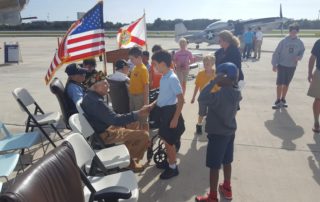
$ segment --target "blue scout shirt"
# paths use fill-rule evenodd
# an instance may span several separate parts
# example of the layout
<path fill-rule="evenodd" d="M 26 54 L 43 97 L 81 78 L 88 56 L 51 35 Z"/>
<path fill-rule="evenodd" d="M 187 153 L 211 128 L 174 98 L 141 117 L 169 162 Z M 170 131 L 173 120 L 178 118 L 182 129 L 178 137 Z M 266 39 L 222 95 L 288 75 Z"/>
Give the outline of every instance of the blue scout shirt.
<path fill-rule="evenodd" d="M 170 71 L 163 75 L 160 81 L 160 86 L 159 95 L 157 101 L 157 106 L 161 107 L 169 105 L 173 105 L 177 103 L 177 95 L 182 94 L 182 88 L 178 79 L 175 73 L 174 74 L 172 70 L 168 70 Z"/>

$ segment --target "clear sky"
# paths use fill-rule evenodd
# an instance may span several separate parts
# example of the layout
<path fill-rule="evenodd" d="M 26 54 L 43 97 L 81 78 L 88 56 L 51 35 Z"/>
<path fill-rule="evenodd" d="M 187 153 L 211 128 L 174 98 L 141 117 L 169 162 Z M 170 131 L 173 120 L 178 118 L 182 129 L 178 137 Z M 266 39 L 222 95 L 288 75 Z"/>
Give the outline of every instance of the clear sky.
<path fill-rule="evenodd" d="M 203 18 L 229 20 L 246 19 L 270 17 L 274 17 L 279 16 L 279 8 L 281 2 L 284 17 L 295 19 L 318 19 L 320 7 L 320 0 L 104 0 L 104 21 L 127 23 L 131 22 L 143 15 L 143 10 L 145 9 L 147 22 L 151 23 L 157 18 L 171 20 L 179 18 L 185 20 Z M 31 0 L 22 13 L 22 17 L 38 16 L 38 20 L 60 21 L 61 20 L 76 20 L 76 12 L 85 12 L 95 5 L 98 0 Z"/>

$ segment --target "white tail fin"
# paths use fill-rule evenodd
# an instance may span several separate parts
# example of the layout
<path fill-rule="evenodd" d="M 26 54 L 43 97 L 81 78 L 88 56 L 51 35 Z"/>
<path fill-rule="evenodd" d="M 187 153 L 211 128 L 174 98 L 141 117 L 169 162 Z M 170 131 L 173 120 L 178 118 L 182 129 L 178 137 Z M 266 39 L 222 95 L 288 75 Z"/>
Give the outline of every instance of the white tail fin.
<path fill-rule="evenodd" d="M 188 31 L 184 24 L 181 22 L 182 23 L 175 24 L 175 39 L 177 43 L 181 37 L 185 34 L 187 34 Z"/>

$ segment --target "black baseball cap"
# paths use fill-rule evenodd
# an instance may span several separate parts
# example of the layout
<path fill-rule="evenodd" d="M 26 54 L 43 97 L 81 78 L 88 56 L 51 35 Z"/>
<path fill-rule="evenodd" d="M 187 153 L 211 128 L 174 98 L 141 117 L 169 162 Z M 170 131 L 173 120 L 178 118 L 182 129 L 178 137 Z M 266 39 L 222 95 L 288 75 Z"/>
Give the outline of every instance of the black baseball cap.
<path fill-rule="evenodd" d="M 128 63 L 123 59 L 116 61 L 115 65 L 116 69 L 116 70 L 120 70 L 121 69 L 125 66 L 128 66 Z"/>
<path fill-rule="evenodd" d="M 83 68 L 81 68 L 78 64 L 74 63 L 73 63 L 71 64 L 70 64 L 66 67 L 65 72 L 66 72 L 68 76 L 76 75 L 80 75 L 88 73 L 87 72 L 87 70 Z"/>

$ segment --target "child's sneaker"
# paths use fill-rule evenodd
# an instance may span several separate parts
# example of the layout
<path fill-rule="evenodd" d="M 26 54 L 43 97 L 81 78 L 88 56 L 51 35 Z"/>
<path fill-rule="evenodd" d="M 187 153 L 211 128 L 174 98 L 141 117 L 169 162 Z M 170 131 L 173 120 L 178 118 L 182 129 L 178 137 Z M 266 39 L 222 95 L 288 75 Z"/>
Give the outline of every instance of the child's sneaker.
<path fill-rule="evenodd" d="M 156 167 L 159 169 L 167 169 L 169 166 L 169 164 L 167 160 L 165 160 L 165 161 L 159 164 L 156 164 Z"/>
<path fill-rule="evenodd" d="M 202 133 L 202 125 L 196 124 L 196 133 L 199 135 L 203 134 Z"/>
<path fill-rule="evenodd" d="M 219 201 L 217 197 L 218 196 L 211 196 L 208 194 L 204 196 L 197 196 L 195 199 L 196 202 L 217 202 Z"/>
<path fill-rule="evenodd" d="M 282 107 L 286 107 L 284 108 L 288 107 L 288 106 L 285 99 L 283 98 L 282 97 L 281 102 Z"/>
<path fill-rule="evenodd" d="M 169 179 L 178 175 L 179 175 L 178 166 L 177 168 L 177 165 L 175 169 L 173 169 L 169 167 L 166 168 L 164 172 L 160 175 L 160 179 Z"/>
<path fill-rule="evenodd" d="M 228 200 L 232 200 L 232 192 L 231 187 L 229 188 L 225 188 L 227 187 L 223 186 L 223 184 L 219 184 L 219 191 L 222 196 L 223 197 Z"/>
<path fill-rule="evenodd" d="M 272 107 L 272 109 L 277 109 L 281 108 L 282 104 L 280 99 L 277 99 Z"/>

